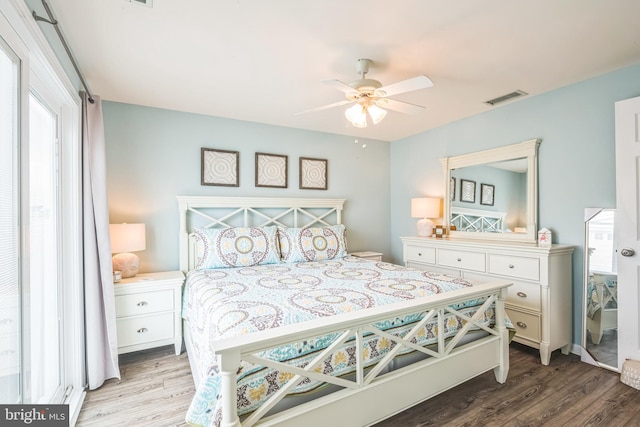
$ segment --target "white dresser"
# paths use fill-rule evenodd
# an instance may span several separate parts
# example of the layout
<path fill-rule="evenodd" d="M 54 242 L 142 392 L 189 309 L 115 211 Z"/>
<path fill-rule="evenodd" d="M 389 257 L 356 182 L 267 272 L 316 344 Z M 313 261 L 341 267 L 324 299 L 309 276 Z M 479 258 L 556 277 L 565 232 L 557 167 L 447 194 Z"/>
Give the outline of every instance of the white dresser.
<path fill-rule="evenodd" d="M 573 246 L 555 245 L 548 248 L 512 243 L 492 243 L 462 240 L 439 239 L 428 237 L 402 237 L 403 247 L 403 260 L 406 266 L 458 276 L 474 281 L 485 282 L 495 279 L 510 280 L 514 284 L 509 288 L 506 306 L 508 315 L 516 330 L 514 341 L 539 349 L 542 363 L 548 366 L 552 350 L 561 349 L 564 354 L 568 354 L 572 339 L 572 260 Z"/>
<path fill-rule="evenodd" d="M 115 296 L 118 345 L 119 354 L 171 344 L 175 346 L 175 355 L 181 354 L 182 340 L 181 303 L 182 286 L 184 281 L 184 274 L 180 271 L 170 271 L 155 273 L 139 274 L 115 284 Z"/>

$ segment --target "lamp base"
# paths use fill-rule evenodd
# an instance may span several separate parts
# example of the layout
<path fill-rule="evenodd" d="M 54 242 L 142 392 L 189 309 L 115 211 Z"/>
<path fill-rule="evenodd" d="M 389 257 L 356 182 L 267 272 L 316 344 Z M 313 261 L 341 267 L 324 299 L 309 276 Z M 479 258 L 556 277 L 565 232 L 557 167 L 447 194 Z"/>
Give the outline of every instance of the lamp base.
<path fill-rule="evenodd" d="M 139 260 L 138 256 L 132 253 L 120 253 L 113 256 L 112 260 L 113 270 L 116 271 L 121 271 L 122 274 L 122 278 L 126 278 L 133 277 L 137 274 L 139 267 Z"/>
<path fill-rule="evenodd" d="M 424 219 L 420 219 L 417 223 L 417 232 L 418 236 L 425 237 L 431 237 L 433 234 L 433 228 L 434 224 L 433 221 L 427 218 L 422 218 Z"/>

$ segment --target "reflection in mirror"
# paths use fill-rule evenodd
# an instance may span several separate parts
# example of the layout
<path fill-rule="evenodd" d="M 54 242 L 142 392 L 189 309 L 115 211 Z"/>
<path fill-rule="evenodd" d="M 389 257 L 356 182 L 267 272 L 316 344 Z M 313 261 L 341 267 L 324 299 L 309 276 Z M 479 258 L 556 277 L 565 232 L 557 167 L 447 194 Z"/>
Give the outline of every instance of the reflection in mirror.
<path fill-rule="evenodd" d="M 452 193 L 450 222 L 457 231 L 502 233 L 507 232 L 523 232 L 527 226 L 526 210 L 527 178 L 527 158 L 516 159 L 458 168 L 451 170 L 451 177 L 458 185 L 460 191 Z"/>
<path fill-rule="evenodd" d="M 535 244 L 537 240 L 537 154 L 540 139 L 533 139 L 516 144 L 441 159 L 445 172 L 445 221 L 451 238 L 479 239 L 517 242 Z"/>
<path fill-rule="evenodd" d="M 617 369 L 617 272 L 614 236 L 615 210 L 611 209 L 599 209 L 587 208 L 585 212 L 585 291 L 584 347 L 599 365 Z"/>

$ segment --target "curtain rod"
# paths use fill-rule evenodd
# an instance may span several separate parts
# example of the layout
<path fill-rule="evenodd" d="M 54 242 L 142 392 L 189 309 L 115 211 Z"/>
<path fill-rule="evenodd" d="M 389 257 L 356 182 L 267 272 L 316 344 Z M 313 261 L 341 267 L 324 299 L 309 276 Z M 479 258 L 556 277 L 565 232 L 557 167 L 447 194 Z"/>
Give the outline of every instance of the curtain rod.
<path fill-rule="evenodd" d="M 53 25 L 59 38 L 82 84 L 88 95 L 89 102 L 93 104 L 95 102 L 92 95 L 76 62 L 69 47 L 60 30 L 58 26 L 58 21 L 54 18 L 51 10 L 49 6 L 45 0 L 42 0 L 42 3 L 50 19 L 48 19 L 38 16 L 35 10 L 32 13 L 32 15 L 36 21 L 41 21 Z"/>

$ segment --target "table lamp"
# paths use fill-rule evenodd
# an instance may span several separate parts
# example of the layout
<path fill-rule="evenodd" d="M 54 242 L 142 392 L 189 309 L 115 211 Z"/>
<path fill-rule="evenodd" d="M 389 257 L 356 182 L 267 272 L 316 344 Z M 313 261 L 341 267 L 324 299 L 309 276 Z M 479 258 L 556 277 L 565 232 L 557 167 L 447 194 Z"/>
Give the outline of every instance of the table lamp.
<path fill-rule="evenodd" d="M 112 261 L 114 271 L 121 271 L 122 278 L 134 277 L 137 274 L 139 266 L 139 260 L 138 256 L 130 252 L 140 251 L 146 249 L 145 228 L 145 224 L 130 224 L 124 223 L 122 224 L 110 224 L 111 251 L 114 255 Z"/>
<path fill-rule="evenodd" d="M 433 226 L 434 224 L 431 218 L 440 218 L 440 209 L 441 199 L 437 198 L 425 197 L 427 198 L 415 198 L 411 199 L 411 216 L 414 218 L 421 218 L 417 223 L 417 232 L 418 236 L 424 236 L 428 237 L 433 235 Z"/>

